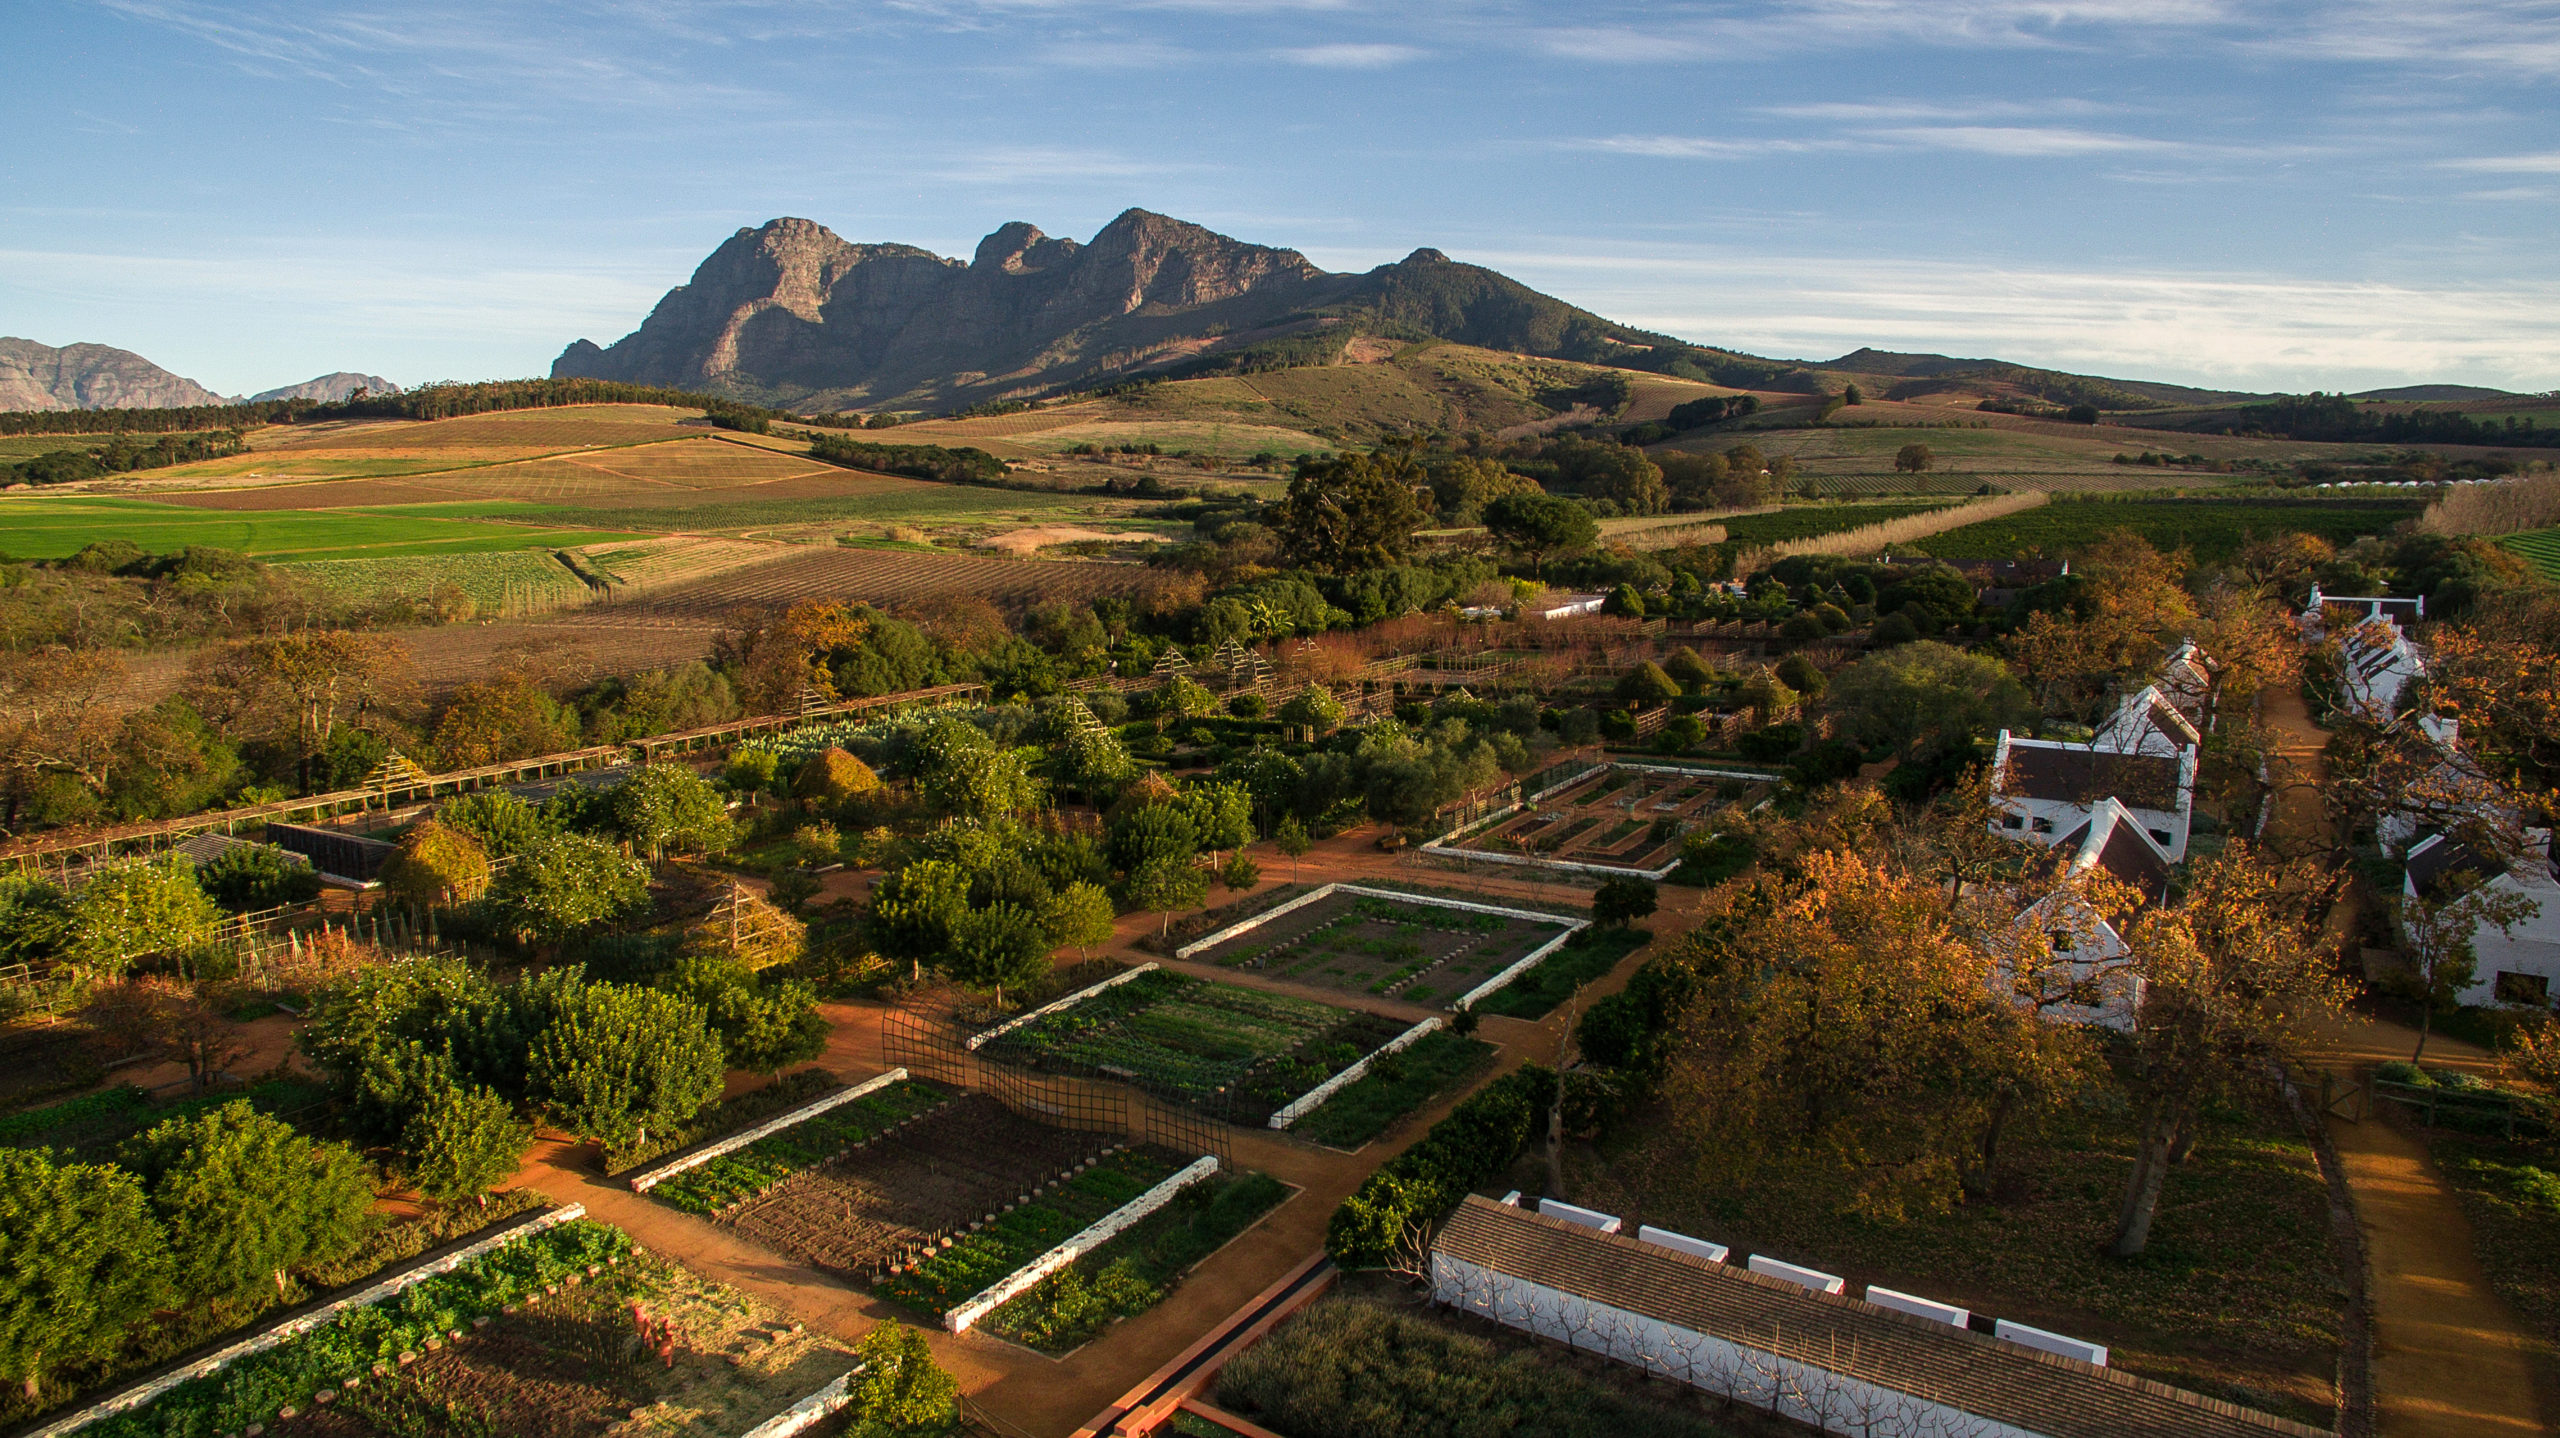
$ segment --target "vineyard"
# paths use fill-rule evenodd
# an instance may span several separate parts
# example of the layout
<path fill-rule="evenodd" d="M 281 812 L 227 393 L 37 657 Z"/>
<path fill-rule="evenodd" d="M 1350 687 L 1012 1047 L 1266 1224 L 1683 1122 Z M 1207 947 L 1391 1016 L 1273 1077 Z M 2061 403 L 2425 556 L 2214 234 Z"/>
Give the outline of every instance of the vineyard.
<path fill-rule="evenodd" d="M 980 1057 L 1045 1072 L 1129 1080 L 1235 1124 L 1258 1127 L 1275 1111 L 1403 1032 L 1402 1021 L 1156 969 L 1005 1033 L 979 1050 Z"/>
<path fill-rule="evenodd" d="M 808 597 L 885 604 L 932 595 L 962 593 L 982 596 L 1003 605 L 1027 605 L 1049 599 L 1087 599 L 1135 588 L 1147 574 L 1140 567 L 1068 561 L 999 559 L 853 548 L 811 549 L 768 563 L 666 588 L 644 600 L 599 606 L 586 617 L 595 622 L 619 624 L 714 621 L 737 608 L 784 605 Z"/>
<path fill-rule="evenodd" d="M 1912 501 L 1900 503 L 1851 504 L 1824 504 L 1793 506 L 1765 513 L 1738 515 L 1719 521 L 1725 528 L 1728 542 L 1746 545 L 1766 545 L 1845 531 L 1948 507 L 1942 503 Z"/>
<path fill-rule="evenodd" d="M 0 552 L 19 558 L 65 558 L 92 541 L 124 538 L 154 553 L 173 553 L 192 545 L 224 548 L 259 557 L 279 559 L 373 558 L 557 548 L 636 536 L 591 529 L 563 529 L 499 523 L 453 514 L 446 505 L 423 505 L 392 509 L 225 512 L 137 499 L 75 495 L 0 498 Z"/>
<path fill-rule="evenodd" d="M 278 566 L 286 573 L 303 577 L 333 596 L 358 601 L 395 597 L 430 598 L 449 585 L 473 602 L 480 616 L 517 617 L 583 604 L 589 596 L 588 585 L 548 551 L 513 551 L 380 559 L 351 559 L 293 562 Z"/>
<path fill-rule="evenodd" d="M 1950 559 L 1997 559 L 2070 554 L 2119 529 L 2133 532 L 2161 550 L 2188 549 L 2197 561 L 2209 563 L 2231 559 L 2249 540 L 2287 532 L 2311 534 L 2341 547 L 2364 535 L 2382 533 L 2421 512 L 2417 499 L 2313 499 L 2166 497 L 2117 498 L 2059 498 L 2041 508 L 1952 530 L 1911 544 L 1910 549 Z"/>
<path fill-rule="evenodd" d="M 1558 935 L 1558 927 L 1505 916 L 1338 891 L 1196 955 L 1202 961 L 1314 987 L 1446 1006 Z"/>
<path fill-rule="evenodd" d="M 2544 529 L 2504 537 L 2498 542 L 2520 555 L 2547 579 L 2560 584 L 2560 529 Z"/>

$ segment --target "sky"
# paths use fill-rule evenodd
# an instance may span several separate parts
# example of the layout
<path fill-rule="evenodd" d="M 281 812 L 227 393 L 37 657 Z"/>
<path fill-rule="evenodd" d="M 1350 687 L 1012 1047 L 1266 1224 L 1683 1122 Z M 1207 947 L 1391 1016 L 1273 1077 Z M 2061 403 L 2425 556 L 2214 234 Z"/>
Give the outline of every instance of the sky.
<path fill-rule="evenodd" d="M 2560 389 L 2560 0 L 1827 0 L 1542 4 L 1465 0 L 904 0 L 630 0 L 592 4 L 226 0 L 7 0 L 0 21 L 0 335 L 120 345 L 227 394 L 347 369 L 415 382 L 540 375 L 569 340 L 619 338 L 732 230 L 790 214 L 856 241 L 903 241 L 965 258 L 981 235 L 1016 218 L 1080 240 L 1135 205 L 1352 271 L 1431 245 L 1623 322 L 1750 353 L 1825 359 L 1864 345 L 1998 358 L 2089 373 L 2258 390 L 2351 390 L 2424 381 Z"/>

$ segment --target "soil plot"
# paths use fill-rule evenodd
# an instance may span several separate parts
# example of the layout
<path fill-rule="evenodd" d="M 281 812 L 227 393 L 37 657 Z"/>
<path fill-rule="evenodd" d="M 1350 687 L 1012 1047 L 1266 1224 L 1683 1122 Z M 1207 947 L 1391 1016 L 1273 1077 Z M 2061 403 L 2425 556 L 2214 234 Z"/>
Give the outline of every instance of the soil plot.
<path fill-rule="evenodd" d="M 1561 935 L 1566 919 L 1549 923 L 1412 901 L 1338 892 L 1194 955 L 1200 960 L 1312 986 L 1450 1007 L 1467 993 Z"/>
<path fill-rule="evenodd" d="M 962 1097 L 821 1167 L 794 1174 L 762 1196 L 739 1204 L 727 1217 L 741 1233 L 810 1265 L 871 1284 L 893 1266 L 906 1264 L 948 1235 L 1011 1205 L 1075 1167 L 1094 1160 L 1117 1142 L 1116 1136 L 1066 1130 L 1034 1122 L 987 1096 Z"/>
<path fill-rule="evenodd" d="M 1496 823 L 1444 841 L 1437 847 L 1453 853 L 1515 856 L 1532 862 L 1651 874 L 1667 869 L 1678 860 L 1682 833 L 1729 803 L 1749 797 L 1759 785 L 1720 776 L 1608 766 Z"/>

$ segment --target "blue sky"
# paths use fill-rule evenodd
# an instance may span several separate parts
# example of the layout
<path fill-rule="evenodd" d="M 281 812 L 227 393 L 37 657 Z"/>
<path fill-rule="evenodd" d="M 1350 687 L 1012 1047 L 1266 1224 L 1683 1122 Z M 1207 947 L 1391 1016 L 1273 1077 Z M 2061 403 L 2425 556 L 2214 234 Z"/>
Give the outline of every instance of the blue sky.
<path fill-rule="evenodd" d="M 1618 319 L 1758 353 L 1827 358 L 1867 342 L 2202 384 L 2308 390 L 2447 379 L 2539 391 L 2560 383 L 2560 0 L 2280 3 L 2235 0 L 1812 0 L 1775 4 L 962 0 L 861 4 L 798 0 L 481 5 L 441 0 L 294 5 L 255 0 L 13 0 L 0 10 L 0 334 L 122 345 L 228 393 L 347 368 L 412 382 L 541 373 L 569 339 L 616 339 L 732 229 L 784 214 L 812 217 L 852 240 L 903 240 L 965 257 L 980 235 L 1013 218 L 1080 239 L 1134 204 L 1356 270 L 1435 245 Z"/>

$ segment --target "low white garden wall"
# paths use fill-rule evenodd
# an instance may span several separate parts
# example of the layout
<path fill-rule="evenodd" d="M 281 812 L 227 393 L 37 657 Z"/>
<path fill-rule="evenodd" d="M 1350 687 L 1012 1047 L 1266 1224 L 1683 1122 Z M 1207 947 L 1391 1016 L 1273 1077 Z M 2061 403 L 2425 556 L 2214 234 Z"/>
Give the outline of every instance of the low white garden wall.
<path fill-rule="evenodd" d="M 1405 1049 L 1445 1025 L 1443 1019 L 1432 1017 L 1422 1021 L 1273 1113 L 1268 1122 L 1270 1129 L 1282 1130 L 1321 1105 L 1337 1092 L 1364 1077 L 1377 1059 Z"/>
<path fill-rule="evenodd" d="M 1159 966 L 1153 962 L 1147 962 L 1000 1024 L 966 1040 L 965 1047 L 972 1051 L 1010 1031 L 1027 1023 L 1073 1006 L 1116 985 L 1132 981 L 1143 974 L 1156 970 Z"/>
<path fill-rule="evenodd" d="M 1461 1009 L 1470 1008 L 1484 998 L 1508 985 L 1540 963 L 1589 925 L 1589 921 L 1575 921 L 1566 931 L 1472 989 L 1458 999 L 1452 1007 Z"/>
<path fill-rule="evenodd" d="M 1219 1169 L 1219 1160 L 1213 1155 L 1201 1158 L 994 1285 L 949 1310 L 944 1317 L 945 1328 L 956 1334 L 967 1330 L 986 1315 L 1167 1204 L 1181 1189 L 1212 1176 Z"/>
<path fill-rule="evenodd" d="M 629 1185 L 634 1192 L 643 1193 L 666 1179 L 863 1096 L 909 1078 L 909 1071 L 901 1066 L 849 1088 L 832 1093 L 630 1178 Z"/>
<path fill-rule="evenodd" d="M 850 1383 L 866 1371 L 867 1365 L 858 1365 L 783 1411 L 746 1432 L 741 1438 L 792 1438 L 851 1403 Z"/>
<path fill-rule="evenodd" d="M 235 1361 L 331 1323 L 353 1311 L 380 1302 L 430 1277 L 449 1272 L 478 1256 L 548 1228 L 585 1216 L 584 1205 L 574 1203 L 542 1213 L 526 1221 L 233 1343 L 187 1365 L 121 1391 L 89 1407 L 22 1434 L 19 1438 L 59 1438 L 110 1416 L 145 1405 L 183 1383 L 218 1371 Z"/>

